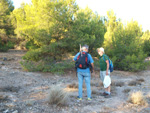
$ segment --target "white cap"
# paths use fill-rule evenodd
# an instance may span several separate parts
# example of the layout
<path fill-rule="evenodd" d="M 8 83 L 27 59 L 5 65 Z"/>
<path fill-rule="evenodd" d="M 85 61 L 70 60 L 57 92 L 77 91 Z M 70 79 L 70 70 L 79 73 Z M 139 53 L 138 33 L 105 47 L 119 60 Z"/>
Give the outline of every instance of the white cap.
<path fill-rule="evenodd" d="M 105 48 L 101 47 L 97 49 L 101 51 L 104 53 L 104 49 Z"/>

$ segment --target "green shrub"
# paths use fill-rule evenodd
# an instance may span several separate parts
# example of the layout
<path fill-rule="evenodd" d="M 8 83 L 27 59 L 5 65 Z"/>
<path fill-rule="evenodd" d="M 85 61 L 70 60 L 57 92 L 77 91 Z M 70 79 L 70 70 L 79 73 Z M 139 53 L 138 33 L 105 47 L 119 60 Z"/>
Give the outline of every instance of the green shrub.
<path fill-rule="evenodd" d="M 41 51 L 38 49 L 34 50 L 32 50 L 27 52 L 25 56 L 23 56 L 24 61 L 25 60 L 34 61 L 39 61 L 41 57 Z"/>
<path fill-rule="evenodd" d="M 57 62 L 45 62 L 41 61 L 37 62 L 29 61 L 24 61 L 20 62 L 24 70 L 35 72 L 36 71 L 48 72 L 60 74 L 63 74 L 65 70 L 74 68 L 74 62 L 71 61 L 73 60 L 63 60 L 65 61 Z"/>
<path fill-rule="evenodd" d="M 9 48 L 6 46 L 0 46 L 0 52 L 4 52 L 8 51 Z"/>
<path fill-rule="evenodd" d="M 35 49 L 39 48 L 37 47 L 39 46 L 35 45 L 33 41 L 28 41 L 25 45 L 26 49 L 30 50 Z"/>
<path fill-rule="evenodd" d="M 144 32 L 141 38 L 142 41 L 141 42 L 143 46 L 143 51 L 150 56 L 150 31 L 148 30 Z"/>
<path fill-rule="evenodd" d="M 147 55 L 146 54 L 142 54 L 137 56 L 136 57 L 133 53 L 133 55 L 129 55 L 125 56 L 125 58 L 118 60 L 117 60 L 114 62 L 114 66 L 116 69 L 128 71 L 140 71 L 146 69 L 147 65 L 148 67 L 148 62 L 144 62 L 145 59 Z M 142 57 L 140 56 L 142 55 Z M 141 57 L 141 60 L 140 58 Z"/>
<path fill-rule="evenodd" d="M 144 52 L 140 52 L 138 56 L 136 56 L 133 54 L 134 55 L 129 55 L 125 56 L 125 58 L 118 63 L 117 62 L 113 63 L 116 65 L 121 69 L 127 71 L 127 70 L 130 71 L 138 71 L 146 69 L 147 65 L 146 61 L 145 63 L 144 60 L 147 55 L 145 54 L 142 53 Z"/>
<path fill-rule="evenodd" d="M 99 59 L 93 58 L 94 62 L 94 67 L 95 67 L 99 68 L 100 66 L 100 64 Z"/>
<path fill-rule="evenodd" d="M 88 8 L 79 10 L 78 6 L 77 5 L 74 0 L 71 0 L 67 1 L 41 1 L 39 2 L 35 1 L 31 6 L 36 8 L 32 8 L 28 5 L 26 5 L 22 6 L 22 9 L 16 9 L 13 13 L 14 18 L 14 22 L 18 22 L 17 23 L 15 31 L 17 31 L 17 36 L 19 36 L 27 41 L 29 41 L 24 46 L 29 50 L 23 58 L 26 60 L 35 61 L 37 62 L 44 59 L 48 57 L 50 57 L 55 60 L 58 61 L 62 60 L 64 54 L 70 53 L 71 52 L 75 52 L 75 53 L 79 51 L 79 44 L 83 44 L 82 45 L 86 44 L 90 46 L 89 52 L 94 52 L 91 54 L 95 54 L 95 52 L 96 48 L 102 44 L 104 39 L 105 27 L 103 21 L 103 20 L 98 14 L 94 13 L 93 12 L 92 10 Z M 36 15 L 32 16 L 32 20 L 30 19 L 31 17 L 31 12 Z M 51 18 L 48 13 L 49 12 L 54 12 L 52 13 L 51 14 Z M 41 19 L 41 15 L 44 15 L 44 19 L 43 16 Z M 26 12 L 26 15 L 24 15 L 24 12 Z M 35 9 L 39 9 L 38 11 Z M 42 13 L 40 12 L 43 11 Z"/>
<path fill-rule="evenodd" d="M 138 71 L 146 69 L 147 63 L 145 62 L 144 61 L 147 56 L 148 55 L 144 53 L 142 49 L 141 39 L 140 37 L 142 36 L 142 32 L 137 22 L 131 21 L 132 22 L 128 23 L 126 27 L 124 28 L 120 25 L 117 26 L 116 29 L 113 33 L 112 37 L 112 41 L 106 48 L 106 54 L 111 57 L 114 64 L 114 68 L 119 70 L 132 71 Z"/>
<path fill-rule="evenodd" d="M 0 38 L 0 50 L 1 52 L 5 52 L 9 50 L 9 49 L 13 49 L 15 44 L 14 43 L 9 41 L 6 43 L 2 42 Z"/>
<path fill-rule="evenodd" d="M 150 40 L 145 40 L 143 46 L 143 51 L 149 55 L 150 57 Z"/>
<path fill-rule="evenodd" d="M 15 43 L 14 43 L 10 41 L 7 43 L 7 47 L 10 49 L 14 49 Z"/>

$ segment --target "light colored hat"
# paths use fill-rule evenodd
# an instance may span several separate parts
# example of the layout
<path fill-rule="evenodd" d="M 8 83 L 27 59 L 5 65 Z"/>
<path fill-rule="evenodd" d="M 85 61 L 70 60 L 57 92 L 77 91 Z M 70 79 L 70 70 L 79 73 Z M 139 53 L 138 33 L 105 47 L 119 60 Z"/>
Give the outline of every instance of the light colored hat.
<path fill-rule="evenodd" d="M 96 49 L 99 50 L 103 52 L 104 54 L 104 48 L 102 47 Z"/>

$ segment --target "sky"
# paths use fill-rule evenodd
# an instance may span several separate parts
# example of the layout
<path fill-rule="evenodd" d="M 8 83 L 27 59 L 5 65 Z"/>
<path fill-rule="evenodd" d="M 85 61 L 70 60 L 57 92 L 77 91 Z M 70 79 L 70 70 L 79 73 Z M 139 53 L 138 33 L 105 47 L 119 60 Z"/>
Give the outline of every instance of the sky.
<path fill-rule="evenodd" d="M 97 12 L 100 16 L 107 16 L 107 11 L 111 10 L 112 9 L 116 15 L 117 19 L 121 19 L 123 23 L 125 23 L 132 20 L 133 19 L 134 21 L 138 21 L 139 25 L 141 25 L 143 29 L 143 31 L 150 30 L 150 18 L 149 13 L 150 9 L 149 4 L 149 0 L 76 0 L 76 1 L 80 8 L 84 9 L 85 8 L 88 6 L 89 8 L 93 10 L 93 12 Z M 31 0 L 12 0 L 14 4 L 15 8 L 19 8 L 21 3 L 23 2 L 26 3 L 31 3 Z"/>

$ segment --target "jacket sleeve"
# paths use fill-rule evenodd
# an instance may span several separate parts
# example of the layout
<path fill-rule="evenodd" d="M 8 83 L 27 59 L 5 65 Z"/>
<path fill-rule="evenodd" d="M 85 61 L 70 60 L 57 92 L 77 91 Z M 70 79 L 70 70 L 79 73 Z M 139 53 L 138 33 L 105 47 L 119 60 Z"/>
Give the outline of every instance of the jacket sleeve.
<path fill-rule="evenodd" d="M 81 52 L 78 52 L 73 59 L 75 62 L 77 59 L 77 58 L 80 53 Z"/>

